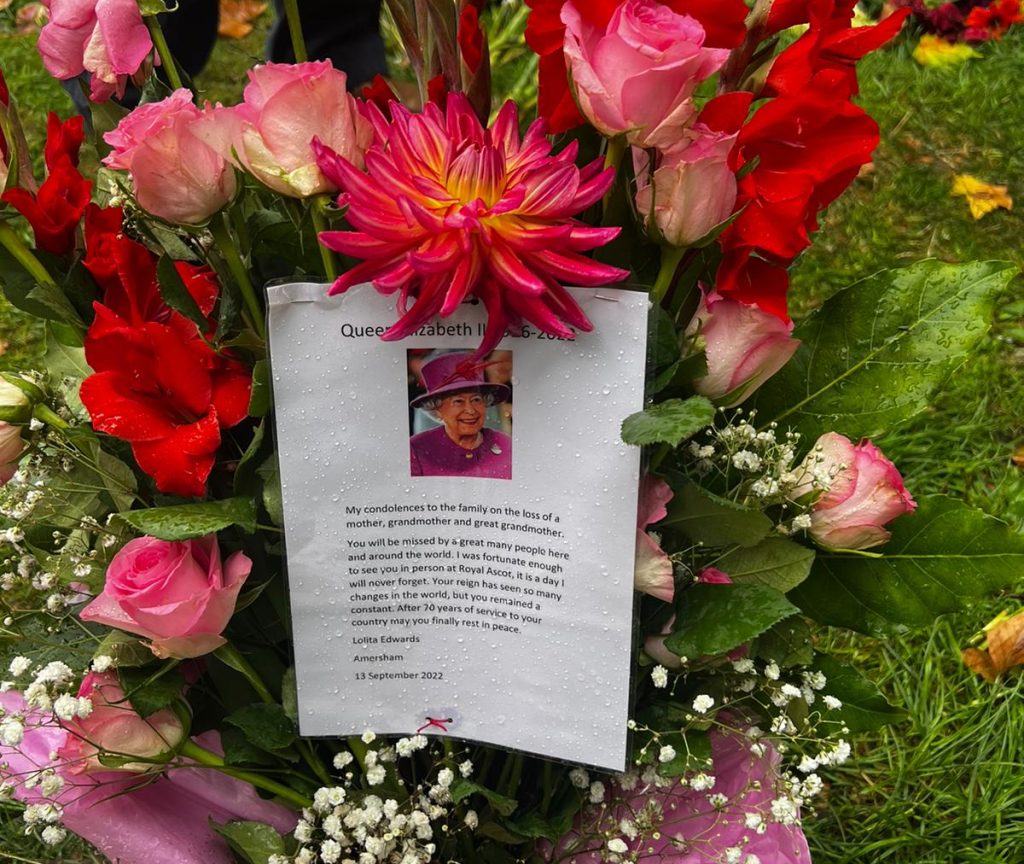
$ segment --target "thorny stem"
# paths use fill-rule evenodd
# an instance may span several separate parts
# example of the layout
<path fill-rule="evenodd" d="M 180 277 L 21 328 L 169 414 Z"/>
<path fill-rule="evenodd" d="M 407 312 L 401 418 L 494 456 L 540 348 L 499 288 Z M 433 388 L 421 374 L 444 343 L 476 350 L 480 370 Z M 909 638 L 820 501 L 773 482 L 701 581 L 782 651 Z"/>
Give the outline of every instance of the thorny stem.
<path fill-rule="evenodd" d="M 143 18 L 148 30 L 172 89 L 176 90 L 184 87 L 183 83 L 158 19 L 156 15 L 148 15 Z"/>
<path fill-rule="evenodd" d="M 300 808 L 311 807 L 312 801 L 284 785 L 256 773 L 227 766 L 222 757 L 200 747 L 190 740 L 186 740 L 179 748 L 179 754 L 193 760 L 200 765 L 213 769 L 267 791 Z"/>

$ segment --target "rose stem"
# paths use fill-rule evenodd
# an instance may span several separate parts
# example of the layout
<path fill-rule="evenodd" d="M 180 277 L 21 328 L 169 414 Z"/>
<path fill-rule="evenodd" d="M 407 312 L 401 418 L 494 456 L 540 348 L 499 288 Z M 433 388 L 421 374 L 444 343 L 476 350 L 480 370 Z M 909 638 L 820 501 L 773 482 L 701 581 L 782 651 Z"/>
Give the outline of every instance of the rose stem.
<path fill-rule="evenodd" d="M 160 60 L 172 89 L 176 90 L 184 87 L 183 83 L 158 19 L 156 15 L 146 15 L 143 19 L 149 31 Z"/>
<path fill-rule="evenodd" d="M 680 247 L 664 245 L 661 250 L 661 266 L 650 295 L 652 303 L 659 304 L 666 294 L 674 279 L 679 264 L 686 250 L 685 247 Z"/>
<path fill-rule="evenodd" d="M 255 669 L 241 653 L 230 643 L 226 643 L 219 648 L 214 653 L 221 661 L 242 674 L 254 689 L 265 704 L 278 704 Z M 305 761 L 320 781 L 327 786 L 333 786 L 334 782 L 324 768 L 322 764 L 315 754 L 309 742 L 303 739 L 298 738 L 298 747 Z"/>
<path fill-rule="evenodd" d="M 244 264 L 238 252 L 223 213 L 221 211 L 212 218 L 209 227 L 214 239 L 230 270 L 242 294 L 244 301 L 252 319 L 252 325 L 261 339 L 266 339 L 266 334 L 263 311 Z"/>
<path fill-rule="evenodd" d="M 327 279 L 333 283 L 338 276 L 337 265 L 333 251 L 326 247 L 320 240 L 320 234 L 330 229 L 324 215 L 324 209 L 329 196 L 316 196 L 310 203 L 310 209 L 318 246 Z"/>
<path fill-rule="evenodd" d="M 301 63 L 308 61 L 308 57 L 301 27 L 301 21 L 297 4 L 297 0 L 283 0 L 288 27 L 296 62 Z"/>
<path fill-rule="evenodd" d="M 312 801 L 284 785 L 255 773 L 227 766 L 222 757 L 199 746 L 190 740 L 186 740 L 179 748 L 180 755 L 190 758 L 202 766 L 212 768 L 230 776 L 277 795 L 292 804 L 304 808 L 312 805 Z"/>

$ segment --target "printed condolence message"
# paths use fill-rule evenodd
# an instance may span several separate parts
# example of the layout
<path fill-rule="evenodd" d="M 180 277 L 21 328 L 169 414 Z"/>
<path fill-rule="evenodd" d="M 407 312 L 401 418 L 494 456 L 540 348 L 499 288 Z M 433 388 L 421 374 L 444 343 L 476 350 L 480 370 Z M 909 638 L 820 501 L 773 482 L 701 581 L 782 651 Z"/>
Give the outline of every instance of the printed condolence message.
<path fill-rule="evenodd" d="M 643 406 L 647 295 L 615 289 L 574 291 L 596 329 L 569 343 L 526 329 L 477 362 L 470 362 L 484 316 L 472 304 L 401 343 L 382 343 L 377 337 L 393 316 L 391 301 L 365 285 L 328 299 L 323 285 L 293 284 L 269 288 L 271 350 L 302 734 L 310 735 L 443 733 L 615 770 L 625 767 L 639 451 L 620 442 L 621 419 Z"/>

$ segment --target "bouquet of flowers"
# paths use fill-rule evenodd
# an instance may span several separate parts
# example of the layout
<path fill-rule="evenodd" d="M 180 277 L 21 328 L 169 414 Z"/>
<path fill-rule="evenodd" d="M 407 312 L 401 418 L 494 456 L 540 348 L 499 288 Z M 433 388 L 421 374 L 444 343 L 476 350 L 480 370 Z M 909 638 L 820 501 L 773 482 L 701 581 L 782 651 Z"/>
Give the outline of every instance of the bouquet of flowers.
<path fill-rule="evenodd" d="M 864 676 L 822 651 L 814 623 L 877 634 L 923 624 L 1015 579 L 1024 543 L 1001 523 L 950 498 L 913 498 L 897 469 L 870 440 L 916 415 L 988 328 L 991 297 L 1014 275 L 1008 264 L 927 262 L 864 279 L 794 326 L 787 312 L 788 268 L 811 242 L 820 214 L 854 179 L 880 139 L 876 123 L 854 103 L 857 60 L 896 36 L 908 11 L 854 29 L 851 0 L 529 0 L 529 9 L 460 0 L 387 0 L 388 27 L 402 43 L 421 101 L 414 111 L 380 77 L 355 97 L 330 62 L 306 60 L 295 2 L 284 3 L 298 63 L 255 65 L 239 105 L 205 105 L 184 82 L 159 28 L 160 0 L 53 0 L 38 48 L 55 77 L 91 76 L 92 128 L 103 165 L 89 178 L 79 168 L 84 119 L 49 117 L 44 178 L 35 177 L 12 94 L 0 86 L 0 279 L 9 302 L 46 323 L 43 366 L 0 380 L 0 632 L 12 653 L 0 691 L 0 792 L 23 803 L 25 830 L 58 849 L 72 831 L 124 864 L 587 861 L 806 862 L 800 815 L 851 751 L 850 735 L 899 716 Z M 488 315 L 476 361 L 525 326 L 567 340 L 592 325 L 566 288 L 624 282 L 651 297 L 647 408 L 622 420 L 623 440 L 647 451 L 635 540 L 636 642 L 630 770 L 614 776 L 451 737 L 440 719 L 395 740 L 367 731 L 339 740 L 300 737 L 281 529 L 282 515 L 262 286 L 272 279 L 323 281 L 337 294 L 363 282 L 396 299 L 397 320 L 382 338 L 396 341 L 476 298 Z M 491 75 L 515 57 L 522 67 L 516 101 L 496 101 Z M 143 101 L 129 112 L 111 101 L 133 80 Z M 526 95 L 536 71 L 536 119 Z"/>

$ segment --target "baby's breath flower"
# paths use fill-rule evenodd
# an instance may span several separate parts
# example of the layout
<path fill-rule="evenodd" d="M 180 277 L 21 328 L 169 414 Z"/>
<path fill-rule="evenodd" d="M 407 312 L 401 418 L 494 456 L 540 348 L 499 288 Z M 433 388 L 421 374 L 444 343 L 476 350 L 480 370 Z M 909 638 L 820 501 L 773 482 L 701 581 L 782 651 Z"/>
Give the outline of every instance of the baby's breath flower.
<path fill-rule="evenodd" d="M 705 714 L 714 706 L 715 702 L 714 698 L 706 694 L 700 694 L 693 699 L 692 708 L 697 714 Z"/>
<path fill-rule="evenodd" d="M 12 659 L 8 668 L 11 675 L 16 678 L 26 673 L 31 668 L 32 662 L 30 658 L 19 655 Z"/>
<path fill-rule="evenodd" d="M 591 803 L 596 804 L 602 803 L 604 801 L 606 792 L 604 784 L 599 781 L 595 781 L 590 784 L 589 793 L 589 799 Z"/>
<path fill-rule="evenodd" d="M 653 685 L 657 688 L 663 688 L 667 686 L 668 680 L 668 670 L 663 666 L 659 664 L 654 667 L 651 672 L 651 678 Z"/>
<path fill-rule="evenodd" d="M 620 838 L 613 838 L 607 842 L 607 848 L 613 853 L 621 855 L 628 851 L 628 845 Z"/>
<path fill-rule="evenodd" d="M 677 755 L 675 748 L 671 745 L 665 745 L 661 747 L 658 757 L 660 763 L 665 763 L 671 762 Z"/>
<path fill-rule="evenodd" d="M 474 768 L 472 761 L 468 759 L 459 764 L 459 769 L 460 773 L 463 778 L 467 778 L 472 775 Z"/>
<path fill-rule="evenodd" d="M 590 781 L 589 774 L 584 768 L 575 768 L 569 772 L 569 778 L 573 786 L 580 789 L 585 789 L 589 787 Z"/>

